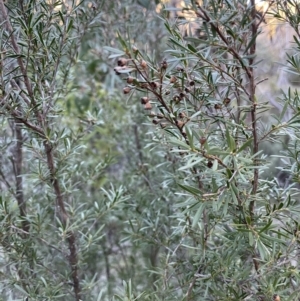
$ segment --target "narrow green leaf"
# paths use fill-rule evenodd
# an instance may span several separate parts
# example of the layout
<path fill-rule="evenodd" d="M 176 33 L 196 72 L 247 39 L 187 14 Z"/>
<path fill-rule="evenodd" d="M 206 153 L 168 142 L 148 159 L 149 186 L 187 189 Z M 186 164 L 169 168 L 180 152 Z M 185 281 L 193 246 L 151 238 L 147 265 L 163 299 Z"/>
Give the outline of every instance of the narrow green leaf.
<path fill-rule="evenodd" d="M 289 105 L 289 101 L 285 101 L 285 103 L 280 114 L 279 119 L 281 122 L 286 112 Z"/>
<path fill-rule="evenodd" d="M 206 203 L 201 203 L 194 217 L 193 216 L 192 228 L 194 229 L 198 223 L 202 215 Z"/>
<path fill-rule="evenodd" d="M 248 147 L 251 147 L 252 146 L 253 138 L 251 138 L 247 140 L 237 151 L 237 153 L 238 153 L 244 150 Z"/>
<path fill-rule="evenodd" d="M 187 185 L 185 185 L 178 183 L 178 186 L 184 190 L 198 197 L 202 195 L 202 192 L 198 189 L 194 187 Z"/>
<path fill-rule="evenodd" d="M 194 53 L 197 53 L 197 50 L 190 44 L 186 45 L 188 46 L 188 49 Z"/>
<path fill-rule="evenodd" d="M 251 231 L 250 230 L 248 236 L 249 234 L 249 245 L 252 246 L 254 245 L 254 240 L 253 235 Z"/>
<path fill-rule="evenodd" d="M 217 171 L 218 169 L 218 161 L 215 159 L 213 163 L 212 169 L 213 171 Z"/>
<path fill-rule="evenodd" d="M 171 144 L 182 147 L 183 148 L 187 150 L 188 149 L 189 151 L 190 147 L 188 144 L 185 143 L 185 142 L 173 137 L 172 136 L 169 140 Z"/>
<path fill-rule="evenodd" d="M 186 125 L 185 128 L 187 135 L 189 143 L 190 146 L 192 150 L 194 150 L 193 135 L 189 127 L 189 126 Z"/>

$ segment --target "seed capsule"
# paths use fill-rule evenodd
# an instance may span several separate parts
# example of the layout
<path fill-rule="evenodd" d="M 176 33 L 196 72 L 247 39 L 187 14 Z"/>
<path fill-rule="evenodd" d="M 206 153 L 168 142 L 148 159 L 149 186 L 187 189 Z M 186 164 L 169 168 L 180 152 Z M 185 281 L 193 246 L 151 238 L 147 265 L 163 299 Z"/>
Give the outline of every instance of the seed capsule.
<path fill-rule="evenodd" d="M 147 110 L 151 110 L 152 108 L 152 106 L 150 102 L 148 102 L 144 105 L 144 109 Z"/>
<path fill-rule="evenodd" d="M 126 94 L 130 93 L 131 89 L 131 88 L 127 86 L 123 88 L 123 93 Z"/>
<path fill-rule="evenodd" d="M 219 104 L 215 104 L 214 108 L 217 110 L 222 108 L 223 107 Z"/>
<path fill-rule="evenodd" d="M 207 140 L 207 138 L 205 137 L 201 137 L 200 140 L 200 144 L 203 145 L 204 145 Z"/>
<path fill-rule="evenodd" d="M 153 111 L 152 110 L 148 116 L 152 118 L 156 116 L 156 113 Z"/>
<path fill-rule="evenodd" d="M 229 98 L 225 98 L 223 102 L 225 106 L 228 105 L 231 101 L 231 99 Z"/>
<path fill-rule="evenodd" d="M 153 89 L 157 89 L 159 86 L 160 85 L 156 82 L 153 82 L 153 80 L 150 84 L 150 85 Z"/>
<path fill-rule="evenodd" d="M 182 72 L 184 71 L 184 68 L 181 66 L 177 66 L 176 69 L 177 71 Z"/>
<path fill-rule="evenodd" d="M 177 79 L 173 74 L 170 79 L 170 83 L 174 83 L 178 80 Z"/>
<path fill-rule="evenodd" d="M 184 125 L 184 122 L 180 120 L 177 120 L 176 122 L 178 127 L 181 129 Z"/>
<path fill-rule="evenodd" d="M 122 67 L 126 65 L 127 63 L 127 59 L 123 58 L 119 58 L 117 64 L 118 62 L 118 66 Z"/>
<path fill-rule="evenodd" d="M 148 103 L 149 102 L 149 98 L 147 97 L 143 97 L 139 100 L 141 100 L 141 104 L 145 104 L 144 105 Z"/>
<path fill-rule="evenodd" d="M 128 77 L 127 79 L 127 83 L 130 84 L 132 84 L 134 82 L 134 78 L 132 77 Z"/>
<path fill-rule="evenodd" d="M 179 114 L 179 118 L 185 118 L 186 116 L 187 115 L 183 112 L 180 112 Z"/>
<path fill-rule="evenodd" d="M 208 161 L 207 166 L 208 168 L 212 168 L 213 164 L 212 161 Z"/>
<path fill-rule="evenodd" d="M 161 63 L 161 69 L 165 70 L 166 68 L 167 70 L 168 65 L 166 60 L 163 60 Z"/>
<path fill-rule="evenodd" d="M 148 68 L 147 67 L 147 65 L 146 61 L 143 60 L 140 62 L 140 66 L 144 69 Z"/>

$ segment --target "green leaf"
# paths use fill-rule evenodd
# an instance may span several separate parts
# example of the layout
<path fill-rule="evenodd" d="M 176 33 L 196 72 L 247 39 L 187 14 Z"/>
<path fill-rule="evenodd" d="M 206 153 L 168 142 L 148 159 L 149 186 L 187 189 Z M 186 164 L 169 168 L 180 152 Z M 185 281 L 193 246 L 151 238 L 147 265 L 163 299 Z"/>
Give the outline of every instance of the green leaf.
<path fill-rule="evenodd" d="M 190 150 L 190 146 L 186 143 L 183 141 L 173 137 L 172 137 L 170 138 L 169 139 L 170 143 L 174 145 L 179 146 L 187 150 Z"/>
<path fill-rule="evenodd" d="M 188 137 L 189 144 L 192 150 L 194 150 L 193 135 L 189 127 L 189 126 L 186 125 L 185 128 L 187 135 L 187 139 Z"/>
<path fill-rule="evenodd" d="M 206 203 L 201 203 L 194 217 L 193 216 L 192 228 L 194 229 L 198 223 L 202 215 L 203 211 L 205 208 Z"/>
<path fill-rule="evenodd" d="M 244 150 L 248 147 L 251 147 L 252 146 L 253 138 L 251 138 L 247 140 L 237 151 L 237 153 L 239 153 Z"/>
<path fill-rule="evenodd" d="M 217 171 L 218 169 L 218 160 L 215 159 L 213 163 L 212 169 L 213 171 Z"/>
<path fill-rule="evenodd" d="M 190 193 L 195 196 L 200 197 L 203 193 L 198 189 L 194 187 L 187 185 L 185 185 L 178 183 L 178 186 L 184 190 Z"/>
<path fill-rule="evenodd" d="M 234 152 L 236 149 L 236 144 L 234 139 L 230 134 L 228 129 L 226 129 L 226 137 L 227 143 L 231 152 Z"/>
<path fill-rule="evenodd" d="M 190 44 L 186 45 L 188 46 L 188 49 L 194 53 L 197 53 L 197 50 Z"/>

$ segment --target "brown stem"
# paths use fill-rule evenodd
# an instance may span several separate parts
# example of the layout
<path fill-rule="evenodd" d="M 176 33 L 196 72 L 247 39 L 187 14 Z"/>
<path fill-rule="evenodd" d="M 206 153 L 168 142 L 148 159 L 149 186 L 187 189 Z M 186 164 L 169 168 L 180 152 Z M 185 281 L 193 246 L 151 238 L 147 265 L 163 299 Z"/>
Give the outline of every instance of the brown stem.
<path fill-rule="evenodd" d="M 249 79 L 250 78 L 252 77 L 252 72 L 251 74 L 250 66 L 249 68 L 245 66 L 241 57 L 237 51 L 232 47 L 229 44 L 228 40 L 218 26 L 213 23 L 211 19 L 207 14 L 205 10 L 200 6 L 199 7 L 200 12 L 196 12 L 197 16 L 210 23 L 212 28 L 215 30 L 221 39 L 225 44 L 227 46 L 228 50 L 242 65 Z M 257 27 L 255 23 L 256 30 L 257 32 Z M 256 9 L 255 12 L 256 14 Z"/>
<path fill-rule="evenodd" d="M 69 218 L 65 208 L 63 197 L 60 187 L 59 182 L 57 178 L 55 165 L 54 163 L 53 148 L 49 141 L 45 141 L 44 143 L 47 159 L 48 168 L 50 172 L 50 180 L 53 186 L 55 192 L 56 198 L 56 206 L 57 206 L 60 219 L 63 225 L 66 226 L 67 222 Z M 72 271 L 71 275 L 73 280 L 73 285 L 75 296 L 75 301 L 80 301 L 81 297 L 80 296 L 80 290 L 78 272 L 78 262 L 76 244 L 76 239 L 75 235 L 73 231 L 69 230 L 67 234 L 67 239 L 69 247 L 69 262 L 71 266 Z"/>
<path fill-rule="evenodd" d="M 249 69 L 252 77 L 248 77 L 249 81 L 250 101 L 252 105 L 251 114 L 251 121 L 253 136 L 253 154 L 255 155 L 258 151 L 259 143 L 258 139 L 257 126 L 256 113 L 257 101 L 255 95 L 255 91 L 256 87 L 254 77 L 254 70 L 253 66 L 255 58 L 256 48 L 256 41 L 250 46 L 250 50 Z M 253 198 L 250 202 L 249 206 L 249 210 L 252 223 L 254 218 L 255 202 L 256 194 L 257 194 L 259 174 L 258 167 L 258 161 L 256 157 L 254 159 L 254 172 L 252 186 L 252 190 L 251 195 L 252 193 Z M 251 17 L 252 21 L 251 28 L 252 37 L 256 37 L 257 33 L 258 26 L 256 22 L 256 13 L 255 0 L 251 0 Z M 256 259 L 254 254 L 253 259 L 254 268 L 259 275 L 259 263 L 257 259 Z"/>
<path fill-rule="evenodd" d="M 29 232 L 29 226 L 30 228 L 29 222 L 25 220 L 26 216 L 26 203 L 24 200 L 22 175 L 23 153 L 23 137 L 22 133 L 21 124 L 20 124 L 16 122 L 15 125 L 16 145 L 15 149 L 14 168 L 15 172 L 16 188 L 16 197 L 18 204 L 20 212 L 20 215 L 22 219 L 22 230 L 26 232 Z"/>
<path fill-rule="evenodd" d="M 192 291 L 196 281 L 197 277 L 195 274 L 189 286 L 186 296 L 186 301 L 189 301 L 191 298 Z M 203 265 L 200 265 L 197 270 L 197 274 L 199 274 L 201 272 L 202 266 Z"/>
<path fill-rule="evenodd" d="M 255 91 L 256 87 L 254 77 L 253 75 L 254 71 L 253 65 L 254 63 L 254 56 L 256 52 L 256 41 L 251 45 L 250 50 L 249 69 L 251 73 L 251 77 L 249 77 L 250 103 L 252 103 L 251 116 L 251 121 L 253 136 L 253 154 L 257 154 L 259 145 L 257 132 L 256 111 L 257 103 L 255 95 Z M 252 195 L 255 196 L 257 192 L 258 187 L 258 183 L 259 173 L 257 168 L 258 164 L 257 158 L 255 156 L 254 161 L 254 166 L 255 166 L 253 178 L 252 189 Z M 252 22 L 251 27 L 252 37 L 257 35 L 256 12 L 255 4 L 255 0 L 251 0 L 252 9 L 251 10 L 251 16 Z M 249 209 L 252 221 L 253 220 L 254 212 L 255 200 L 254 199 L 250 202 Z"/>

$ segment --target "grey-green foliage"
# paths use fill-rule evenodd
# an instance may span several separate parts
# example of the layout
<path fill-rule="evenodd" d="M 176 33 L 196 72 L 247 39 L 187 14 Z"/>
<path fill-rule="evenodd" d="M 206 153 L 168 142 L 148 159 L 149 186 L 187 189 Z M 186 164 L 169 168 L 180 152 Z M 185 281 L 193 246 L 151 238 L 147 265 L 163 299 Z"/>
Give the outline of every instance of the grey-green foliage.
<path fill-rule="evenodd" d="M 113 71 L 107 68 L 107 55 L 101 46 L 109 44 L 114 45 L 117 29 L 122 34 L 130 30 L 121 26 L 120 15 L 126 20 L 132 34 L 136 30 L 135 44 L 141 45 L 145 37 L 154 37 L 156 31 L 163 35 L 157 18 L 153 23 L 153 10 L 145 10 L 133 1 L 87 3 L 37 1 L 24 2 L 9 2 L 7 6 L 8 19 L 1 13 L 1 23 L 6 25 L 1 28 L 1 130 L 1 188 L 2 192 L 0 205 L 1 227 L 1 299 L 6 300 L 53 300 L 108 300 L 122 288 L 122 280 L 131 281 L 142 291 L 147 290 L 156 278 L 144 273 L 159 264 L 159 245 L 156 240 L 167 240 L 169 228 L 169 215 L 172 211 L 171 204 L 174 191 L 164 192 L 164 181 L 170 181 L 172 160 L 165 161 L 164 153 L 158 153 L 158 148 L 147 144 L 147 127 L 143 126 L 143 113 L 138 106 L 121 99 L 119 95 L 108 96 L 100 81 L 109 81 Z M 154 167 L 159 164 L 163 164 L 159 170 Z M 160 172 L 168 169 L 170 174 Z M 138 22 L 139 27 L 134 26 L 133 22 Z M 159 48 L 156 44 L 152 52 Z M 139 30 L 143 30 L 142 39 Z M 12 41 L 12 35 L 17 45 Z"/>
<path fill-rule="evenodd" d="M 0 77 L 1 99 L 1 200 L 0 204 L 1 228 L 1 300 L 22 300 L 27 297 L 31 300 L 94 300 L 102 289 L 106 289 L 106 284 L 99 287 L 95 285 L 101 278 L 102 266 L 96 266 L 91 258 L 104 257 L 100 242 L 105 234 L 103 229 L 109 212 L 113 211 L 117 215 L 127 198 L 124 194 L 124 188 L 111 185 L 104 189 L 103 180 L 112 159 L 108 156 L 94 156 L 92 161 L 85 151 L 88 140 L 103 122 L 99 109 L 89 113 L 85 112 L 86 118 L 69 120 L 65 111 L 65 100 L 73 86 L 73 74 L 84 35 L 89 32 L 91 23 L 99 25 L 100 13 L 90 8 L 88 4 L 62 1 L 51 2 L 47 1 L 9 2 L 7 8 L 1 0 L 1 73 Z"/>
<path fill-rule="evenodd" d="M 261 79 L 256 71 L 256 38 L 260 32 L 263 19 L 247 1 L 185 1 L 185 17 L 175 22 L 165 19 L 165 25 L 170 34 L 165 61 L 150 60 L 143 50 L 132 48 L 127 38 L 120 38 L 121 51 L 119 55 L 129 60 L 125 65 L 121 59 L 117 69 L 125 79 L 130 75 L 127 87 L 134 93 L 142 93 L 144 108 L 150 110 L 148 116 L 158 127 L 159 135 L 153 140 L 165 145 L 165 151 L 171 154 L 179 166 L 173 172 L 173 178 L 177 185 L 169 218 L 171 226 L 165 240 L 156 239 L 156 244 L 166 252 L 161 254 L 161 264 L 155 268 L 157 279 L 154 284 L 156 290 L 150 290 L 153 300 L 271 300 L 274 294 L 279 294 L 283 300 L 296 300 L 299 296 L 299 271 L 298 267 L 299 229 L 299 196 L 296 186 L 299 182 L 298 153 L 299 99 L 297 91 L 284 93 L 281 101 L 282 109 L 278 116 L 271 116 L 267 124 L 261 120 L 262 114 L 270 109 L 262 95 L 256 94 L 256 87 Z M 288 181 L 282 184 L 267 174 L 272 158 L 258 147 L 265 141 L 270 141 L 274 147 L 285 150 L 278 154 L 283 162 L 283 170 L 288 176 Z M 279 11 L 288 19 L 296 16 L 298 4 L 288 0 L 285 7 L 275 1 L 268 12 Z M 297 54 L 288 58 L 288 71 L 299 74 Z M 299 52 L 297 31 L 295 32 L 296 53 Z M 283 137 L 289 136 L 289 143 L 282 145 Z M 116 56 L 119 50 L 111 50 Z"/>

